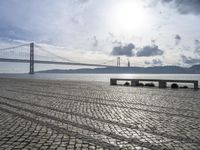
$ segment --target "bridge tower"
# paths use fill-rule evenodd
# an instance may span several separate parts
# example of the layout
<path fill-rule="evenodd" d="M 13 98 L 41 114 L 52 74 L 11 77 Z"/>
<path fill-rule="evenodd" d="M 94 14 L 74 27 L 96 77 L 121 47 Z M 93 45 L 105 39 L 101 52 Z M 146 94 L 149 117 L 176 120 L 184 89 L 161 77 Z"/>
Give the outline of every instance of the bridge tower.
<path fill-rule="evenodd" d="M 30 70 L 29 74 L 34 74 L 34 43 L 30 43 Z"/>
<path fill-rule="evenodd" d="M 128 58 L 128 67 L 130 67 L 130 62 Z"/>
<path fill-rule="evenodd" d="M 117 57 L 117 67 L 120 67 L 120 57 Z"/>

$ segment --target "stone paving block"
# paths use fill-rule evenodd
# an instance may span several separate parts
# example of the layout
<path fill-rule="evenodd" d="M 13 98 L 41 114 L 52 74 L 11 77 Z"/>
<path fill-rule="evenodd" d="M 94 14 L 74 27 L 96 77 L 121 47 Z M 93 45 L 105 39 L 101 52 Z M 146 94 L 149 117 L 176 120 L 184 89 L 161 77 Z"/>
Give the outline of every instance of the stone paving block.
<path fill-rule="evenodd" d="M 200 92 L 191 90 L 178 90 L 141 88 L 117 87 L 111 87 L 105 83 L 95 82 L 56 81 L 12 79 L 0 79 L 0 149 L 80 149 L 129 149 L 133 150 L 142 149 L 184 149 L 188 150 L 192 149 L 196 150 L 200 149 Z"/>

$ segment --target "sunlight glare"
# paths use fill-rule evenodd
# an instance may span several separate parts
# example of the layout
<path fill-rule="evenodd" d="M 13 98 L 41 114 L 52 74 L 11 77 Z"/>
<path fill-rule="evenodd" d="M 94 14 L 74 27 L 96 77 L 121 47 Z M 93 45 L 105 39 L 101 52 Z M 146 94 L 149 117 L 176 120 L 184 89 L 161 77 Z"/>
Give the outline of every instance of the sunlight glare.
<path fill-rule="evenodd" d="M 111 21 L 110 23 L 112 27 L 113 28 L 117 31 L 124 32 L 139 32 L 143 30 L 148 27 L 149 21 L 149 16 L 145 9 L 140 2 L 136 1 L 127 0 L 116 3 L 111 10 Z"/>

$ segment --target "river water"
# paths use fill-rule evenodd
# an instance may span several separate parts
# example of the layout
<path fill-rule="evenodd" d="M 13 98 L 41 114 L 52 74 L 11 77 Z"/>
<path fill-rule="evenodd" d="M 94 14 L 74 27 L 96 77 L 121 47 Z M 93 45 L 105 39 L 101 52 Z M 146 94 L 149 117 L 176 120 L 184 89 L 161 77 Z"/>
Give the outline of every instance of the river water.
<path fill-rule="evenodd" d="M 35 79 L 39 79 L 58 80 L 67 80 L 86 81 L 94 81 L 109 82 L 110 80 L 110 78 L 122 78 L 147 79 L 162 79 L 187 80 L 198 80 L 200 84 L 200 74 L 59 74 L 41 73 L 37 73 L 33 75 L 25 74 L 0 74 L 0 77 L 7 77 L 16 78 Z"/>

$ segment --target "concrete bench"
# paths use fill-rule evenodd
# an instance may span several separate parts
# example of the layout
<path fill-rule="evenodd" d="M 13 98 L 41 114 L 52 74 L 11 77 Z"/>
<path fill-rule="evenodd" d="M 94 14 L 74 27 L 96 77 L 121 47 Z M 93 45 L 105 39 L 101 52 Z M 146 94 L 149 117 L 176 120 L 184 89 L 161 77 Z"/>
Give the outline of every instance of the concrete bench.
<path fill-rule="evenodd" d="M 190 83 L 194 84 L 194 89 L 199 89 L 198 86 L 198 81 L 194 80 L 169 80 L 153 79 L 127 79 L 115 78 L 111 78 L 110 81 L 110 85 L 117 85 L 117 81 L 129 81 L 131 82 L 131 86 L 136 86 L 138 85 L 140 81 L 147 82 L 158 82 L 159 88 L 166 88 L 167 86 L 167 82 L 178 83 Z"/>

